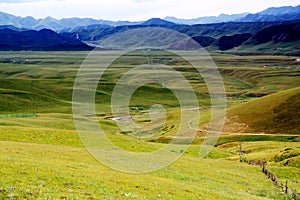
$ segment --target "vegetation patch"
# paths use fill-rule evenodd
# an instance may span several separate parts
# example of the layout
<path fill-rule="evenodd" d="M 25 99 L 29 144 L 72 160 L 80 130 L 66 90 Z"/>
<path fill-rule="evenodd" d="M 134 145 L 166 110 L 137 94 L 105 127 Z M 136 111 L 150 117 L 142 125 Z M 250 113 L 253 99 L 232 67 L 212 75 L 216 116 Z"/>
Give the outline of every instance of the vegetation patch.
<path fill-rule="evenodd" d="M 35 118 L 39 116 L 36 114 L 8 114 L 6 115 L 0 115 L 0 119 L 4 119 L 17 118 Z"/>

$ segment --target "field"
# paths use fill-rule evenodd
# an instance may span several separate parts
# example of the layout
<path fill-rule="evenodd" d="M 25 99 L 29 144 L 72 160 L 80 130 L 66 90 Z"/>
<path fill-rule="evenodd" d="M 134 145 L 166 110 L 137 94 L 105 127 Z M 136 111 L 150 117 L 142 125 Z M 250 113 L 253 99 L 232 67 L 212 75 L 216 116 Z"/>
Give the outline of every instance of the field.
<path fill-rule="evenodd" d="M 123 74 L 134 66 L 151 62 L 164 64 L 175 69 L 188 79 L 199 101 L 200 117 L 199 125 L 191 122 L 191 126 L 197 127 L 196 137 L 183 156 L 165 168 L 149 173 L 135 174 L 116 171 L 106 166 L 94 158 L 84 146 L 76 130 L 72 113 L 72 101 L 73 87 L 78 70 L 88 52 L 0 52 L 0 152 L 0 199 L 292 199 L 291 193 L 293 189 L 300 191 L 300 129 L 299 124 L 300 65 L 295 61 L 296 57 L 267 55 L 256 55 L 212 54 L 213 59 L 217 65 L 224 81 L 227 98 L 227 115 L 223 133 L 214 148 L 206 158 L 199 158 L 199 151 L 204 140 L 211 115 L 210 107 L 211 100 L 203 78 L 187 62 L 168 53 L 158 51 L 150 52 L 145 56 L 143 52 L 136 51 L 116 60 L 106 69 L 96 89 L 95 103 L 96 117 L 107 136 L 117 147 L 130 152 L 153 152 L 166 146 L 175 137 L 180 119 L 179 101 L 170 90 L 157 84 L 148 84 L 138 88 L 134 93 L 129 103 L 130 113 L 136 123 L 144 127 L 142 131 L 128 131 L 120 130 L 111 118 L 115 117 L 111 110 L 110 101 L 114 87 Z M 267 168 L 276 175 L 282 185 L 288 180 L 289 194 L 285 194 L 262 174 L 260 167 L 247 164 L 249 160 L 262 160 L 267 162 Z M 147 114 L 154 104 L 160 104 L 164 106 L 167 121 L 163 126 L 160 122 L 164 118 L 159 118 L 151 124 L 151 117 Z M 116 51 L 103 51 L 102 55 L 104 59 L 114 58 Z M 240 144 L 242 144 L 245 162 L 240 162 L 239 152 Z M 177 146 L 186 146 L 183 139 Z"/>

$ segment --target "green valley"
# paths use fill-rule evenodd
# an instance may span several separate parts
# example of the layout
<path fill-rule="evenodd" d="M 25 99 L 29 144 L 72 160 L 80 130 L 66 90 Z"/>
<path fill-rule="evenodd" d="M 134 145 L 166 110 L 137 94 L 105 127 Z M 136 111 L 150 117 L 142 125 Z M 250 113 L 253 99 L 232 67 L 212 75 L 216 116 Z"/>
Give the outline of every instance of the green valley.
<path fill-rule="evenodd" d="M 116 171 L 96 160 L 84 146 L 76 130 L 72 110 L 73 85 L 78 71 L 88 52 L 0 52 L 0 199 L 216 199 L 293 199 L 292 195 L 300 191 L 300 129 L 299 122 L 300 66 L 296 56 L 263 54 L 257 55 L 239 55 L 231 53 L 211 53 L 211 57 L 216 64 L 224 82 L 227 98 L 227 113 L 225 125 L 222 134 L 213 149 L 206 158 L 199 158 L 199 151 L 207 133 L 211 116 L 211 104 L 210 95 L 203 79 L 189 63 L 166 52 L 155 50 L 150 52 L 137 51 L 131 52 L 116 60 L 106 69 L 95 92 L 95 110 L 99 124 L 109 139 L 118 147 L 129 152 L 152 152 L 165 147 L 175 137 L 181 115 L 178 100 L 169 89 L 157 84 L 146 84 L 136 90 L 130 100 L 130 113 L 134 122 L 145 127 L 144 132 L 128 133 L 119 129 L 113 118 L 110 102 L 114 87 L 123 74 L 135 66 L 150 63 L 164 64 L 176 70 L 188 80 L 194 90 L 199 103 L 200 124 L 190 123 L 197 129 L 195 138 L 183 156 L 165 168 L 150 173 L 134 174 Z M 289 191 L 287 195 L 263 174 L 260 167 L 247 164 L 251 160 L 267 162 L 267 168 L 276 176 L 283 186 L 288 179 Z M 166 112 L 166 122 L 160 130 L 158 123 L 151 123 L 149 112 L 154 104 L 162 104 Z M 116 51 L 102 51 L 103 60 L 116 56 Z M 240 144 L 242 144 L 245 162 L 240 162 Z M 158 132 L 146 138 L 137 137 L 145 133 Z"/>

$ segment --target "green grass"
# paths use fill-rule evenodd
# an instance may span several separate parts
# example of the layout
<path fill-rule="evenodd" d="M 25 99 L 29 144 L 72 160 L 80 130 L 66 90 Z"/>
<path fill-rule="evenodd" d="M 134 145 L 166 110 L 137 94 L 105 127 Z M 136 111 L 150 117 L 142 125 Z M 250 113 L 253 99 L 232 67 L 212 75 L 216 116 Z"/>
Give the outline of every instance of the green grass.
<path fill-rule="evenodd" d="M 254 135 L 256 134 L 250 135 L 246 135 L 240 134 L 242 135 L 234 135 L 224 136 L 219 139 L 217 145 L 221 145 L 234 142 L 249 142 L 266 141 L 270 141 L 287 142 L 299 142 L 299 136 L 285 136 L 267 135 L 258 135 L 260 134 Z"/>
<path fill-rule="evenodd" d="M 256 141 L 254 142 L 242 142 L 242 148 L 245 152 L 244 156 L 246 161 L 254 160 L 255 161 L 261 160 L 267 162 L 267 168 L 274 174 L 279 178 L 280 182 L 284 185 L 285 181 L 288 180 L 290 189 L 296 189 L 299 191 L 300 187 L 299 182 L 300 178 L 299 174 L 300 168 L 299 169 L 300 157 L 300 147 L 299 142 L 294 142 L 272 141 Z M 219 148 L 224 150 L 224 151 L 236 154 L 236 157 L 226 157 L 230 160 L 234 159 L 239 160 L 238 152 L 239 154 L 239 142 L 234 142 L 221 145 Z"/>
<path fill-rule="evenodd" d="M 84 149 L 68 147 L 37 144 L 31 144 L 8 142 L 1 142 L 1 151 L 6 153 L 1 155 L 2 166 L 1 176 L 6 178 L 1 181 L 2 195 L 5 197 L 11 194 L 20 198 L 61 198 L 65 197 L 70 198 L 80 198 L 109 199 L 111 198 L 122 199 L 126 197 L 142 199 L 155 199 L 159 198 L 166 199 L 242 199 L 258 199 L 262 198 L 273 199 L 285 199 L 285 196 L 280 193 L 270 182 L 266 181 L 264 176 L 259 173 L 259 169 L 243 164 L 236 162 L 222 160 L 199 160 L 199 158 L 193 158 L 185 157 L 168 167 L 162 170 L 148 174 L 133 175 L 119 172 L 110 169 L 102 165 L 93 159 Z"/>
<path fill-rule="evenodd" d="M 244 132 L 255 132 L 278 133 L 290 133 L 299 134 L 300 129 L 299 122 L 300 116 L 299 101 L 300 87 L 284 91 L 283 91 L 241 104 L 231 108 L 228 111 L 227 116 L 229 120 L 226 129 L 232 132 L 236 129 L 237 131 L 240 127 Z M 235 122 L 237 126 L 232 126 Z"/>
<path fill-rule="evenodd" d="M 295 54 L 299 53 L 299 41 L 295 41 L 291 42 L 287 42 L 285 43 L 281 42 L 277 43 L 270 42 L 258 45 L 253 46 L 249 45 L 243 45 L 239 51 L 242 53 L 243 52 L 252 52 L 254 51 L 258 53 L 263 53 L 282 54 L 291 54 L 291 53 L 295 55 Z"/>
<path fill-rule="evenodd" d="M 298 72 L 292 57 L 278 56 L 243 56 L 216 54 L 212 55 L 222 74 L 228 94 L 229 116 L 241 115 L 241 121 L 230 121 L 231 131 L 222 136 L 215 147 L 205 159 L 199 159 L 199 151 L 205 136 L 211 114 L 209 109 L 210 101 L 207 89 L 201 76 L 183 60 L 178 58 L 171 59 L 171 54 L 154 51 L 147 56 L 154 62 L 166 64 L 181 72 L 188 79 L 195 91 L 201 107 L 200 128 L 197 132 L 197 138 L 180 159 L 163 169 L 154 172 L 143 174 L 122 173 L 111 169 L 95 159 L 84 147 L 75 129 L 72 113 L 72 89 L 77 71 L 87 52 L 0 52 L 0 199 L 175 199 L 290 199 L 277 188 L 262 174 L 260 168 L 239 162 L 238 148 L 241 141 L 245 150 L 247 159 L 262 159 L 268 161 L 268 168 L 283 182 L 288 179 L 291 188 L 299 189 L 299 135 L 266 135 L 240 134 L 241 130 L 253 131 L 251 124 L 249 129 L 239 128 L 241 124 L 264 120 L 269 127 L 255 126 L 260 131 L 269 130 L 272 125 L 268 116 L 269 111 L 274 110 L 274 119 L 281 119 L 286 124 L 290 119 L 286 112 L 294 114 L 292 120 L 298 114 L 289 108 L 297 106 L 299 88 L 287 90 L 299 86 Z M 163 104 L 167 112 L 167 121 L 162 130 L 148 139 L 139 139 L 122 132 L 110 118 L 112 114 L 110 100 L 113 88 L 120 77 L 134 65 L 144 64 L 147 60 L 142 52 L 132 52 L 131 54 L 116 60 L 105 72 L 98 86 L 95 99 L 97 116 L 100 124 L 110 140 L 121 149 L 133 152 L 150 152 L 163 148 L 176 134 L 180 117 L 177 99 L 170 91 L 155 84 L 144 85 L 136 91 L 130 101 L 130 107 L 140 107 L 139 111 L 131 111 L 136 123 L 145 126 L 143 131 L 149 133 L 158 129 L 158 123 L 150 123 L 149 115 L 140 110 L 147 110 L 154 104 Z M 114 51 L 103 52 L 103 60 L 114 56 Z M 275 93 L 282 90 L 286 91 L 261 98 L 257 96 Z M 271 67 L 283 64 L 285 68 L 276 69 Z M 197 127 L 195 123 L 191 122 L 192 127 Z M 263 68 L 267 63 L 269 68 Z M 247 114 L 253 112 L 253 116 Z"/>

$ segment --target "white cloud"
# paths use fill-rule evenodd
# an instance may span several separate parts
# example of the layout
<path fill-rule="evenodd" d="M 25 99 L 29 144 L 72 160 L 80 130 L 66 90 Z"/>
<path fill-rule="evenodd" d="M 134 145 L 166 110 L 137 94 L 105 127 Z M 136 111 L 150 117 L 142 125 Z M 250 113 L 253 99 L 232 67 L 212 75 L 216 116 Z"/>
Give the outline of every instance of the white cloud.
<path fill-rule="evenodd" d="M 31 2 L 35 2 L 48 1 L 46 0 L 0 0 L 0 3 L 18 3 Z M 55 0 L 58 1 L 62 1 L 60 0 Z"/>
<path fill-rule="evenodd" d="M 137 0 L 59 0 L 0 0 L 0 11 L 9 13 L 20 16 L 33 16 L 37 18 L 43 18 L 47 16 L 51 16 L 56 18 L 71 17 L 91 17 L 99 19 L 120 20 L 132 20 L 136 21 L 141 20 L 145 20 L 154 17 L 158 17 L 163 18 L 167 16 L 174 16 L 180 18 L 195 18 L 205 16 L 218 15 L 222 13 L 230 14 L 234 13 L 251 12 L 257 12 L 270 7 L 275 7 L 287 5 L 292 5 L 294 6 L 300 4 L 299 0 L 250 0 L 227 0 L 225 1 L 215 0 Z"/>
<path fill-rule="evenodd" d="M 133 2 L 140 3 L 148 2 L 152 2 L 154 0 L 132 0 Z"/>
<path fill-rule="evenodd" d="M 1 0 L 0 3 L 16 3 L 27 2 L 31 2 L 35 0 Z"/>

